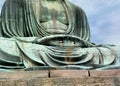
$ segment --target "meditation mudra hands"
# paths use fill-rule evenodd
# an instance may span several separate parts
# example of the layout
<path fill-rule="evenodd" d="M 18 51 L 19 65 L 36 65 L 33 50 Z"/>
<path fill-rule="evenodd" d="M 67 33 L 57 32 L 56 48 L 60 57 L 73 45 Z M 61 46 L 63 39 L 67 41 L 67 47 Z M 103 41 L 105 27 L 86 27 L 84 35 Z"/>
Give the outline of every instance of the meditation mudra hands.
<path fill-rule="evenodd" d="M 37 38 L 37 43 L 40 44 L 51 46 L 57 46 L 61 47 L 59 46 L 64 47 L 80 47 L 84 48 L 82 47 L 95 46 L 87 41 L 83 40 L 80 38 L 75 36 L 67 35 L 50 35 L 52 36 L 48 36 L 38 39 Z"/>
<path fill-rule="evenodd" d="M 80 38 L 80 37 L 68 35 L 49 35 L 51 36 L 41 37 L 43 38 L 35 37 L 29 37 L 25 38 L 26 37 L 15 37 L 15 39 L 17 39 L 19 41 L 29 43 L 34 43 L 42 45 L 51 46 L 66 47 L 79 47 L 84 48 L 91 47 L 95 46 L 95 45 L 91 43 Z M 30 38 L 31 40 L 28 39 Z"/>

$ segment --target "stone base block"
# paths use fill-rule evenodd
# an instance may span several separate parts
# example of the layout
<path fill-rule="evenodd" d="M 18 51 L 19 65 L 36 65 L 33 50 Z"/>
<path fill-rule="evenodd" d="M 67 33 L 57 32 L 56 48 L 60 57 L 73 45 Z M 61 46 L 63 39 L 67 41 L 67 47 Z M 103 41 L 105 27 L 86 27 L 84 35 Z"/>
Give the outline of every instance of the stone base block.
<path fill-rule="evenodd" d="M 69 78 L 74 78 L 87 77 L 89 76 L 89 74 L 87 70 L 50 70 L 50 76 L 51 78 L 56 77 Z"/>
<path fill-rule="evenodd" d="M 93 77 L 115 77 L 120 76 L 120 70 L 119 69 L 115 69 L 113 70 L 91 70 L 90 72 L 90 76 Z"/>
<path fill-rule="evenodd" d="M 0 72 L 0 81 L 3 80 L 11 81 L 12 80 L 18 80 L 27 79 L 40 78 L 48 78 L 49 71 L 48 70 L 46 71 L 24 71 L 10 72 Z M 0 84 L 0 86 L 1 86 L 1 85 Z"/>
<path fill-rule="evenodd" d="M 93 70 L 89 71 L 85 70 L 45 70 L 43 71 L 29 71 L 25 72 L 27 71 L 13 72 L 1 72 L 0 75 L 0 86 L 120 86 L 120 75 L 119 77 L 120 70 L 111 70 L 97 71 Z"/>

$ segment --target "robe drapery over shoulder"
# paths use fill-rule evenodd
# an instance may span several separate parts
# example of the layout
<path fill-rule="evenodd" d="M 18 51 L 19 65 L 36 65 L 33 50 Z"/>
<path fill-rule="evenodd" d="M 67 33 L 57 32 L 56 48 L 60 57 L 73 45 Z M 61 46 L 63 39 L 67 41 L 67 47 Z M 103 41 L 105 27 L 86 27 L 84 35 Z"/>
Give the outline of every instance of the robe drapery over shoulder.
<path fill-rule="evenodd" d="M 45 36 L 52 35 L 45 31 L 45 29 L 39 24 L 38 23 L 36 19 L 38 17 L 34 14 L 33 7 L 32 3 L 35 3 L 39 0 L 6 0 L 6 1 L 2 9 L 1 16 L 1 30 L 0 28 L 1 33 L 0 35 L 4 37 L 15 37 L 13 36 L 22 37 L 40 37 L 40 38 Z M 69 25 L 68 29 L 66 33 L 68 35 L 72 35 L 77 36 L 83 39 L 84 40 L 89 41 L 90 37 L 90 32 L 88 22 L 86 16 L 86 15 L 81 8 L 78 7 L 71 3 L 67 0 L 63 0 L 65 3 L 69 12 L 70 16 Z M 36 9 L 37 11 L 37 8 Z"/>

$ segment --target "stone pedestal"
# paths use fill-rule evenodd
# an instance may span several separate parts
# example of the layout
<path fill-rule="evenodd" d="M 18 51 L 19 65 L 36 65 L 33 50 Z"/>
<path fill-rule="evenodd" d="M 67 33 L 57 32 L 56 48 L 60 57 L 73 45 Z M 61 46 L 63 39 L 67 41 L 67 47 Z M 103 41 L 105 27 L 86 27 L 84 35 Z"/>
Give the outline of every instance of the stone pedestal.
<path fill-rule="evenodd" d="M 0 72 L 0 86 L 120 86 L 120 70 L 105 70 L 101 71 L 91 70 L 87 71 L 89 70 L 46 70 L 42 71 L 43 70 L 39 71 L 29 71 L 25 72 L 27 71 L 13 72 Z"/>

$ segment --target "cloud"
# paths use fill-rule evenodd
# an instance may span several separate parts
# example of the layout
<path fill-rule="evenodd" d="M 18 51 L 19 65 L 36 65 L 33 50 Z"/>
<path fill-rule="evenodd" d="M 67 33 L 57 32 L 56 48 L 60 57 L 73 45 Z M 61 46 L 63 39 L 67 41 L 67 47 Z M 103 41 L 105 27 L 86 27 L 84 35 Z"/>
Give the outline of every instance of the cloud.
<path fill-rule="evenodd" d="M 114 44 L 120 45 L 120 38 L 119 40 L 120 32 L 120 23 L 119 25 L 120 21 L 120 0 L 108 0 L 110 1 L 106 0 L 91 0 L 93 1 L 89 0 L 69 0 L 72 2 L 80 6 L 86 13 L 88 17 L 89 22 L 91 31 L 91 41 L 92 41 L 99 44 L 101 43 Z"/>
<path fill-rule="evenodd" d="M 6 1 L 4 0 L 0 0 L 0 11 L 2 7 L 4 2 Z"/>

